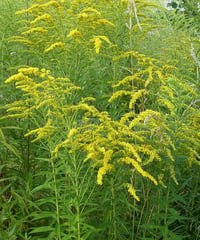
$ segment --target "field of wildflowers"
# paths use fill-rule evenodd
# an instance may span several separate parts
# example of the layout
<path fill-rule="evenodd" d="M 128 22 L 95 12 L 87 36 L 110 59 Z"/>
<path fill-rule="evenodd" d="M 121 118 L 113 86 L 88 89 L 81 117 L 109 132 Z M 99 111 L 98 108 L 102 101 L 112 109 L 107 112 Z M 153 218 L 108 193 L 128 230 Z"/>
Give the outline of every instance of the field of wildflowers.
<path fill-rule="evenodd" d="M 136 0 L 19 0 L 5 0 L 0 3 L 2 11 L 0 32 L 1 60 L 0 89 L 0 213 L 0 239 L 5 240 L 25 239 L 86 240 L 198 240 L 200 235 L 200 117 L 199 36 L 193 22 L 177 12 L 170 11 L 152 1 Z"/>

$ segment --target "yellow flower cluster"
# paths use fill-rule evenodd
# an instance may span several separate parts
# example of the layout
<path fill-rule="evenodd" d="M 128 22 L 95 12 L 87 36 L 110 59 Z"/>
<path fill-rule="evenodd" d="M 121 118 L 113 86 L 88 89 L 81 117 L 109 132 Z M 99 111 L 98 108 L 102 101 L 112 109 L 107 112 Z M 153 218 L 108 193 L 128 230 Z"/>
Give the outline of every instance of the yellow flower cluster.
<path fill-rule="evenodd" d="M 72 30 L 70 32 L 67 36 L 68 38 L 73 37 L 82 37 L 82 34 L 80 33 L 81 32 L 76 29 Z"/>
<path fill-rule="evenodd" d="M 133 93 L 132 96 L 132 97 L 129 103 L 129 108 L 132 109 L 133 109 L 133 107 L 136 101 L 142 96 L 146 94 L 147 94 L 147 90 L 145 89 L 142 89 L 138 90 L 139 91 Z"/>
<path fill-rule="evenodd" d="M 158 101 L 160 103 L 163 105 L 164 105 L 169 109 L 171 113 L 173 113 L 175 108 L 174 104 L 168 100 L 163 98 L 159 98 Z"/>
<path fill-rule="evenodd" d="M 144 86 L 147 87 L 152 81 L 153 80 L 152 71 L 153 70 L 152 66 L 150 66 L 144 71 L 147 72 L 148 72 L 149 76 L 147 80 L 146 81 Z"/>
<path fill-rule="evenodd" d="M 133 197 L 135 199 L 138 201 L 140 201 L 139 197 L 136 195 L 136 191 L 135 190 L 131 184 L 127 183 L 126 186 L 128 189 L 128 191 Z"/>
<path fill-rule="evenodd" d="M 98 14 L 96 15 L 101 15 L 101 13 L 95 9 L 91 7 L 89 7 L 85 9 L 81 12 L 83 13 L 86 12 L 90 12 Z"/>
<path fill-rule="evenodd" d="M 142 82 L 144 81 L 139 77 L 144 73 L 146 73 L 142 70 L 138 72 L 133 75 L 127 76 L 125 77 L 117 83 L 112 85 L 113 88 L 120 87 L 118 86 L 130 84 L 130 82 L 132 82 L 134 80 L 138 80 Z"/>
<path fill-rule="evenodd" d="M 119 162 L 129 164 L 131 164 L 135 169 L 136 170 L 143 176 L 148 178 L 156 185 L 158 185 L 158 183 L 156 179 L 151 175 L 147 172 L 142 169 L 139 163 L 132 158 L 128 157 L 123 157 L 125 158 L 121 158 L 120 157 Z"/>
<path fill-rule="evenodd" d="M 170 97 L 173 99 L 174 97 L 174 93 L 172 89 L 168 86 L 162 86 L 161 85 L 160 90 L 165 93 L 166 92 L 169 96 Z"/>
<path fill-rule="evenodd" d="M 131 128 L 132 128 L 136 125 L 138 124 L 136 123 L 143 122 L 145 125 L 149 119 L 157 119 L 155 118 L 159 119 L 161 116 L 162 115 L 158 112 L 151 110 L 145 110 L 147 111 L 140 112 L 138 116 L 134 119 L 131 122 L 129 126 Z"/>
<path fill-rule="evenodd" d="M 104 175 L 109 171 L 113 170 L 114 169 L 113 165 L 109 164 L 105 164 L 103 167 L 99 168 L 97 176 L 97 183 L 100 185 L 102 185 L 102 180 Z"/>
<path fill-rule="evenodd" d="M 123 96 L 124 95 L 125 96 L 129 96 L 127 95 L 132 96 L 133 92 L 132 94 L 132 91 L 120 90 L 116 92 L 111 96 L 111 99 L 110 97 L 109 102 L 111 102 L 117 98 Z"/>
<path fill-rule="evenodd" d="M 114 166 L 113 165 L 108 163 L 111 159 L 113 154 L 113 151 L 111 150 L 106 151 L 104 153 L 104 157 L 101 161 L 103 164 L 103 166 L 99 168 L 97 176 L 97 183 L 100 185 L 102 185 L 102 180 L 104 175 L 109 171 L 114 170 Z"/>
<path fill-rule="evenodd" d="M 138 162 L 142 162 L 142 160 L 139 155 L 136 149 L 135 150 L 135 145 L 133 145 L 127 142 L 118 141 L 117 143 L 118 145 L 123 147 L 125 152 L 127 153 L 125 154 L 129 156 L 133 155 Z"/>
<path fill-rule="evenodd" d="M 100 19 L 96 21 L 96 24 L 99 25 L 103 24 L 104 25 L 110 25 L 114 27 L 116 26 L 111 22 L 105 19 Z"/>
<path fill-rule="evenodd" d="M 40 74 L 39 68 L 33 67 L 29 67 L 27 68 L 21 68 L 17 71 L 20 73 L 27 75 L 31 75 L 32 74 L 36 76 L 40 76 L 41 72 Z"/>
<path fill-rule="evenodd" d="M 19 36 L 14 36 L 10 38 L 9 37 L 9 42 L 20 42 L 24 44 L 29 45 L 29 46 L 34 45 L 34 42 L 23 37 Z"/>
<path fill-rule="evenodd" d="M 64 49 L 65 45 L 65 44 L 61 42 L 57 42 L 52 44 L 51 44 L 48 48 L 44 50 L 44 53 L 47 53 L 51 51 L 55 48 L 57 48 Z"/>
<path fill-rule="evenodd" d="M 36 28 L 31 28 L 28 30 L 24 32 L 22 32 L 22 35 L 26 35 L 34 33 L 40 33 L 47 34 L 48 32 L 48 30 L 42 27 L 34 27 Z"/>
<path fill-rule="evenodd" d="M 91 40 L 90 38 L 90 42 L 94 42 L 94 45 L 96 53 L 99 54 L 101 46 L 102 46 L 102 40 L 106 41 L 107 43 L 111 45 L 111 43 L 107 37 L 105 36 L 97 36 L 93 37 Z"/>
<path fill-rule="evenodd" d="M 125 58 L 131 56 L 131 55 L 137 58 L 139 57 L 139 53 L 136 51 L 127 51 L 129 52 L 124 52 L 124 53 L 119 55 L 115 57 L 113 57 L 113 61 L 117 61 L 117 60 Z"/>
<path fill-rule="evenodd" d="M 19 73 L 13 75 L 6 80 L 5 83 L 11 83 L 11 82 L 19 80 L 19 81 L 24 80 L 25 77 L 23 73 L 19 72 Z"/>
<path fill-rule="evenodd" d="M 40 128 L 38 128 L 34 130 L 29 131 L 26 135 L 25 133 L 25 137 L 29 136 L 33 134 L 37 134 L 38 135 L 37 138 L 36 138 L 31 142 L 34 142 L 40 139 L 48 137 L 56 130 L 56 127 L 52 126 L 51 123 L 52 125 L 52 120 L 50 119 L 49 118 L 45 126 Z"/>
<path fill-rule="evenodd" d="M 27 8 L 29 9 L 24 9 L 16 12 L 17 15 L 28 13 L 31 13 L 38 12 L 39 7 L 40 9 L 40 4 L 32 4 L 31 7 Z"/>
<path fill-rule="evenodd" d="M 34 24 L 38 23 L 37 22 L 42 20 L 49 23 L 50 21 L 51 23 L 53 19 L 51 15 L 47 14 L 42 14 L 44 15 L 39 16 L 29 23 Z"/>

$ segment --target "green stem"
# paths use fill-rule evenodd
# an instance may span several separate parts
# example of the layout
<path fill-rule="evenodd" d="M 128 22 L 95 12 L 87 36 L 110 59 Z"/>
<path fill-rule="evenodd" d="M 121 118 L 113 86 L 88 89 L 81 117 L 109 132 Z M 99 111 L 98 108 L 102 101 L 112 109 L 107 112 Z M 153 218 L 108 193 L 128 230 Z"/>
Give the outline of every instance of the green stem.
<path fill-rule="evenodd" d="M 61 240 L 60 225 L 60 219 L 59 204 L 59 196 L 57 186 L 57 182 L 55 168 L 54 160 L 52 157 L 51 159 L 52 172 L 53 176 L 54 187 L 55 197 L 56 213 L 56 220 L 59 230 L 58 235 L 58 239 Z"/>
<path fill-rule="evenodd" d="M 114 200 L 115 200 L 114 185 L 114 181 L 112 177 L 111 182 L 111 195 L 112 193 L 111 197 L 112 196 L 111 200 L 112 210 L 113 226 L 113 240 L 117 240 L 117 230 L 116 215 L 116 208 Z"/>
<path fill-rule="evenodd" d="M 80 212 L 79 197 L 79 188 L 78 173 L 78 169 L 76 157 L 74 152 L 73 156 L 73 159 L 72 160 L 74 164 L 75 174 L 75 186 L 76 202 L 76 206 L 77 222 L 77 240 L 81 240 L 81 235 L 80 222 L 81 224 L 80 217 Z"/>

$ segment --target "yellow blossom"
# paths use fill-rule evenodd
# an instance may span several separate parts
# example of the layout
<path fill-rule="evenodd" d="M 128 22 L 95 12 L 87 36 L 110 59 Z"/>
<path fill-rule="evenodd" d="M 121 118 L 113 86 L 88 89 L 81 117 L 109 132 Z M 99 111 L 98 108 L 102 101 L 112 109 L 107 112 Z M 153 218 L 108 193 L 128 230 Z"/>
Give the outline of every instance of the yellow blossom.
<path fill-rule="evenodd" d="M 48 32 L 48 30 L 42 27 L 34 27 L 36 28 L 31 28 L 28 30 L 24 32 L 22 32 L 22 35 L 27 35 L 33 33 L 42 33 L 47 34 Z"/>
<path fill-rule="evenodd" d="M 139 197 L 136 195 L 136 191 L 135 190 L 131 184 L 127 183 L 126 186 L 128 189 L 128 191 L 133 197 L 135 199 L 138 201 L 140 201 Z"/>
<path fill-rule="evenodd" d="M 132 51 L 127 51 L 129 52 L 124 52 L 124 53 L 115 57 L 113 57 L 113 61 L 116 61 L 120 59 L 128 57 L 132 55 L 132 56 L 137 57 L 139 56 L 138 52 Z"/>
<path fill-rule="evenodd" d="M 49 119 L 48 120 L 45 126 L 40 128 L 38 128 L 34 130 L 29 131 L 26 135 L 25 133 L 25 137 L 29 136 L 33 134 L 37 134 L 38 135 L 37 138 L 36 138 L 31 142 L 34 142 L 38 140 L 43 138 L 48 137 L 56 130 L 56 127 L 55 127 L 51 125 L 52 121 L 53 120 Z"/>
<path fill-rule="evenodd" d="M 96 53 L 99 54 L 100 49 L 102 45 L 102 41 L 100 40 L 103 40 L 107 42 L 108 44 L 112 44 L 111 43 L 107 37 L 105 36 L 97 36 L 93 37 L 91 40 L 90 38 L 90 42 L 94 42 L 94 45 Z"/>
<path fill-rule="evenodd" d="M 86 13 L 80 13 L 76 16 L 79 18 L 88 18 L 90 16 Z"/>
<path fill-rule="evenodd" d="M 130 95 L 131 96 L 132 95 L 132 91 L 120 90 L 116 92 L 111 96 L 111 99 L 110 97 L 109 102 L 111 102 L 117 98 L 122 96 L 125 95 L 125 96 Z"/>
<path fill-rule="evenodd" d="M 138 99 L 142 96 L 148 93 L 147 92 L 145 89 L 141 89 L 136 92 L 134 92 L 132 98 L 129 103 L 129 108 L 132 109 L 133 107 L 133 106 L 137 100 Z"/>
<path fill-rule="evenodd" d="M 72 30 L 71 30 L 69 34 L 67 36 L 68 38 L 73 37 L 81 37 L 82 36 L 80 32 L 76 29 Z"/>
<path fill-rule="evenodd" d="M 57 156 L 59 149 L 63 147 L 68 146 L 70 142 L 67 138 L 66 140 L 65 140 L 56 146 L 53 152 L 52 151 L 52 155 L 53 155 Z"/>
<path fill-rule="evenodd" d="M 120 158 L 119 161 L 120 162 L 128 164 L 130 164 L 143 176 L 148 178 L 156 185 L 158 185 L 158 183 L 156 179 L 151 175 L 147 172 L 143 170 L 138 162 L 133 159 L 129 157 L 123 157 L 125 158 Z"/>
<path fill-rule="evenodd" d="M 36 76 L 40 76 L 40 73 L 39 68 L 31 67 L 27 67 L 29 68 L 21 68 L 17 71 L 20 73 L 26 74 L 27 75 L 31 75 L 32 74 Z"/>
<path fill-rule="evenodd" d="M 97 20 L 96 24 L 101 25 L 101 24 L 105 24 L 106 25 L 107 24 L 112 26 L 115 27 L 115 25 L 111 22 L 105 19 L 100 19 L 98 20 Z"/>
<path fill-rule="evenodd" d="M 68 136 L 69 139 L 73 137 L 78 131 L 77 129 L 73 128 L 69 131 Z"/>
<path fill-rule="evenodd" d="M 101 15 L 101 13 L 95 9 L 91 7 L 89 7 L 85 9 L 81 12 L 91 12 L 95 13 L 99 15 Z"/>
<path fill-rule="evenodd" d="M 65 46 L 65 44 L 61 42 L 58 42 L 54 43 L 48 47 L 48 48 L 44 50 L 44 53 L 46 53 L 54 49 L 55 48 L 59 48 L 63 49 Z"/>
<path fill-rule="evenodd" d="M 50 6 L 53 6 L 57 8 L 61 7 L 59 3 L 56 1 L 49 1 L 46 3 L 41 5 L 41 7 L 46 8 Z"/>
<path fill-rule="evenodd" d="M 114 168 L 115 167 L 111 164 L 105 164 L 103 167 L 99 168 L 97 176 L 97 183 L 100 185 L 102 185 L 102 180 L 104 175 L 109 171 L 113 170 Z"/>
<path fill-rule="evenodd" d="M 166 106 L 170 111 L 172 114 L 174 112 L 174 108 L 175 108 L 174 104 L 169 101 L 169 100 L 161 98 L 160 99 L 159 97 L 158 102 Z"/>
<path fill-rule="evenodd" d="M 39 16 L 29 23 L 33 24 L 37 23 L 39 21 L 43 20 L 47 22 L 51 22 L 53 20 L 51 16 L 52 15 L 46 14 L 42 14 L 44 15 Z"/>
<path fill-rule="evenodd" d="M 146 81 L 144 86 L 147 87 L 153 79 L 153 75 L 152 77 L 153 71 L 153 69 L 150 65 L 145 71 L 149 73 L 149 77 L 148 78 Z"/>
<path fill-rule="evenodd" d="M 161 86 L 160 89 L 161 91 L 165 92 L 172 98 L 174 98 L 174 94 L 172 89 L 170 87 L 166 86 Z"/>
<path fill-rule="evenodd" d="M 152 119 L 159 118 L 161 116 L 160 113 L 152 110 L 145 110 L 147 111 L 140 112 L 140 113 L 136 118 L 132 120 L 129 126 L 130 128 L 134 127 L 138 123 L 142 121 L 143 121 L 143 122 L 145 125 L 148 120 L 154 118 Z"/>
<path fill-rule="evenodd" d="M 13 81 L 22 80 L 26 77 L 25 76 L 23 73 L 19 72 L 19 73 L 13 75 L 6 80 L 5 83 L 9 83 Z"/>
<path fill-rule="evenodd" d="M 23 37 L 19 36 L 14 36 L 10 38 L 9 37 L 9 42 L 20 42 L 28 45 L 32 45 L 35 43 Z"/>
<path fill-rule="evenodd" d="M 130 83 L 128 82 L 132 82 L 134 80 L 138 80 L 143 81 L 140 77 L 144 72 L 144 70 L 142 70 L 138 72 L 133 75 L 127 76 L 118 82 L 118 83 L 113 85 L 112 87 L 114 88 L 118 87 L 122 85 L 126 85 Z"/>

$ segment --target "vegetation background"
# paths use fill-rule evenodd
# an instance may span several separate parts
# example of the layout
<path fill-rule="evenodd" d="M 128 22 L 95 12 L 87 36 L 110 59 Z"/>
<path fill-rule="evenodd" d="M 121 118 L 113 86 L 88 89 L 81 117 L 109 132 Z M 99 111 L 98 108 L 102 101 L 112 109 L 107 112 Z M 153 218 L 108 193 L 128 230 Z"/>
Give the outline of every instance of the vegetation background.
<path fill-rule="evenodd" d="M 2 0 L 0 4 L 0 48 L 1 52 L 0 95 L 0 239 L 5 240 L 25 239 L 90 240 L 125 240 L 198 240 L 200 236 L 200 77 L 200 3 L 196 1 L 169 1 L 166 9 L 163 1 L 125 0 L 52 0 Z"/>

